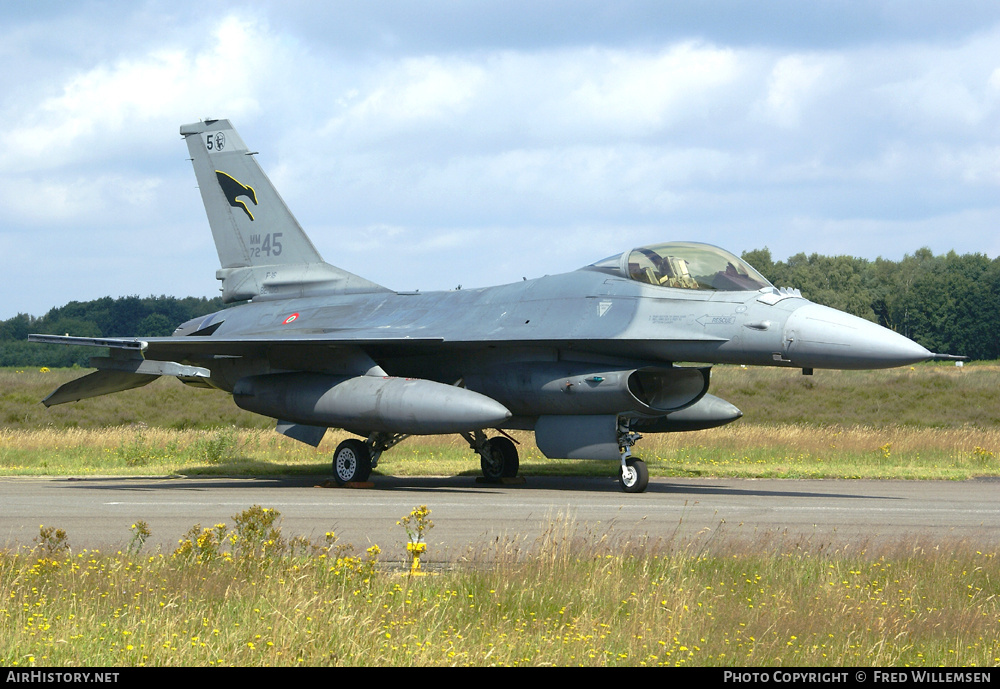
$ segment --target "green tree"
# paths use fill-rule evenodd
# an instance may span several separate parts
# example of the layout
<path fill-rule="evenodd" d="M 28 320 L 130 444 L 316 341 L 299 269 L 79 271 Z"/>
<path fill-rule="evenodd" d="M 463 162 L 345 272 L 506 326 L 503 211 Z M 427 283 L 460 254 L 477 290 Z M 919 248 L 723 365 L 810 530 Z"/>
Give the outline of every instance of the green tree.
<path fill-rule="evenodd" d="M 171 335 L 177 324 L 172 322 L 169 318 L 161 313 L 152 313 L 141 321 L 137 327 L 135 335 L 140 336 L 154 337 L 167 336 Z"/>

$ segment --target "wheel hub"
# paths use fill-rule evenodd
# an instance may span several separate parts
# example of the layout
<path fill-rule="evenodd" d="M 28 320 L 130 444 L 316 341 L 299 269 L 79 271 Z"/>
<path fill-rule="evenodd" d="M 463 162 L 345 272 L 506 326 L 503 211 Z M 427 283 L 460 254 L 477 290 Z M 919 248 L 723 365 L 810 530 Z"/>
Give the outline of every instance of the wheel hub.
<path fill-rule="evenodd" d="M 337 454 L 336 463 L 336 469 L 338 476 L 345 480 L 350 478 L 355 474 L 357 463 L 357 459 L 352 452 L 348 450 L 344 450 Z"/>
<path fill-rule="evenodd" d="M 634 485 L 637 479 L 637 473 L 635 469 L 631 466 L 624 466 L 622 469 L 622 478 L 625 485 L 630 486 Z"/>

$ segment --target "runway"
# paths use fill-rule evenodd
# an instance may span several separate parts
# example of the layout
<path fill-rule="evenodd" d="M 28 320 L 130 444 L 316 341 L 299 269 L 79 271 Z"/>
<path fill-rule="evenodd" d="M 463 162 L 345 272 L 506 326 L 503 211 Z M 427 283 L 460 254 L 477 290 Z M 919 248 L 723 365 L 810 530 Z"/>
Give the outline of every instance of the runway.
<path fill-rule="evenodd" d="M 434 478 L 375 477 L 373 489 L 320 488 L 317 478 L 12 478 L 0 479 L 0 545 L 31 545 L 42 524 L 66 530 L 72 549 L 122 549 L 132 536 L 130 526 L 136 519 L 147 521 L 153 533 L 146 550 L 171 550 L 192 525 L 233 524 L 233 515 L 255 504 L 280 511 L 282 534 L 320 538 L 328 531 L 360 550 L 377 543 L 384 552 L 400 552 L 406 534 L 396 522 L 418 505 L 428 505 L 434 525 L 428 537 L 429 555 L 440 561 L 482 557 L 499 543 L 508 551 L 527 552 L 554 538 L 649 548 L 663 546 L 708 548 L 735 543 L 754 548 L 786 546 L 864 550 L 895 544 L 954 547 L 960 544 L 994 551 L 1000 541 L 1000 480 L 987 478 L 961 482 L 925 481 L 695 479 L 653 479 L 644 494 L 623 494 L 612 478 L 529 477 L 523 484 L 493 485 L 463 476 Z"/>

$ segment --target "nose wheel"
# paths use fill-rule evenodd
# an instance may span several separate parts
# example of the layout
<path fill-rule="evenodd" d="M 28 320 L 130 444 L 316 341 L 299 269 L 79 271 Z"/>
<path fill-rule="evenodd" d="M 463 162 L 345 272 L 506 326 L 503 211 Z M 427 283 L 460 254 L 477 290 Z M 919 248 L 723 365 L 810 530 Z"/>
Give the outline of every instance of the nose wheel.
<path fill-rule="evenodd" d="M 646 490 L 649 480 L 648 469 L 645 462 L 631 455 L 631 448 L 642 436 L 638 433 L 632 432 L 626 423 L 620 420 L 618 428 L 618 444 L 621 455 L 621 468 L 619 476 L 619 480 L 622 490 L 627 493 L 640 493 Z"/>
<path fill-rule="evenodd" d="M 648 485 L 649 477 L 646 464 L 642 459 L 630 458 L 623 460 L 619 477 L 620 484 L 624 492 L 629 493 L 640 493 L 645 491 Z"/>

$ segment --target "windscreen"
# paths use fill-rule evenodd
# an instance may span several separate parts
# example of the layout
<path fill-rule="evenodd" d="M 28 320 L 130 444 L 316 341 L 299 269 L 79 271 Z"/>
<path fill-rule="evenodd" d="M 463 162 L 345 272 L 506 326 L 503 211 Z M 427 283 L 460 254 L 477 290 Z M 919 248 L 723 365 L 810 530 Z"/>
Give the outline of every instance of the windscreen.
<path fill-rule="evenodd" d="M 710 245 L 690 242 L 672 242 L 637 248 L 627 253 L 627 260 L 617 256 L 600 262 L 593 267 L 608 268 L 613 260 L 618 260 L 618 272 L 622 271 L 633 280 L 666 287 L 697 290 L 736 291 L 754 291 L 771 287 L 770 283 L 745 261 L 722 249 Z"/>

